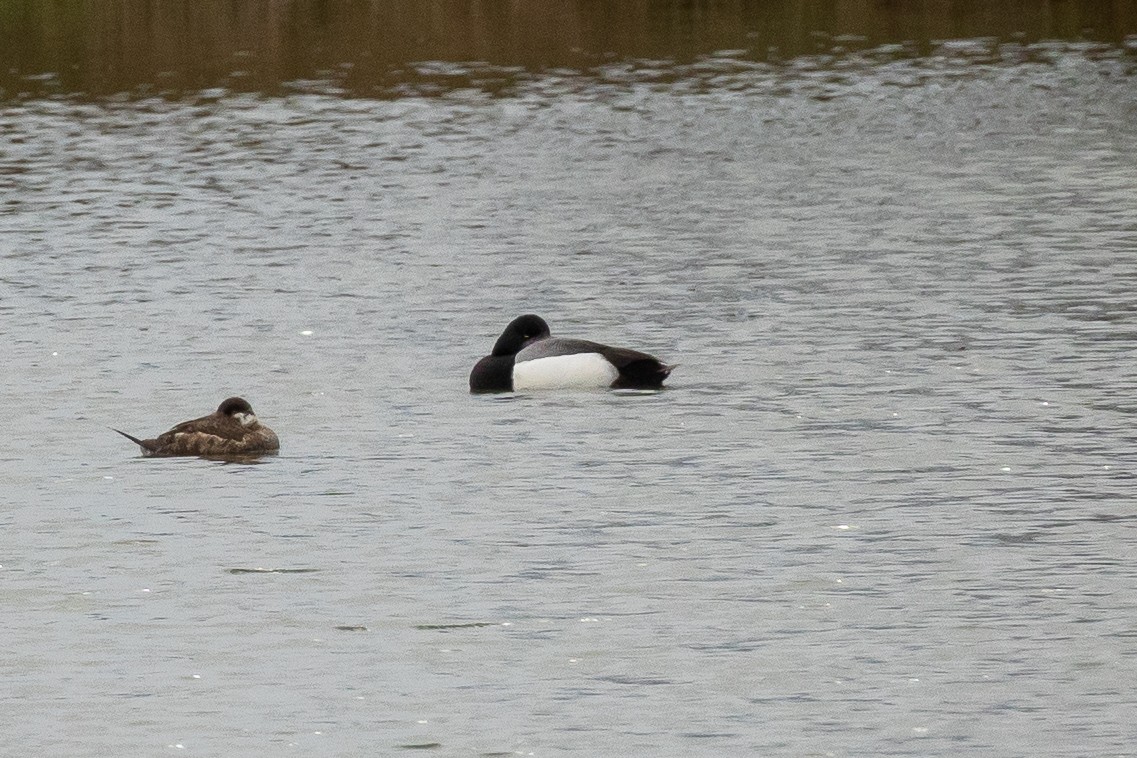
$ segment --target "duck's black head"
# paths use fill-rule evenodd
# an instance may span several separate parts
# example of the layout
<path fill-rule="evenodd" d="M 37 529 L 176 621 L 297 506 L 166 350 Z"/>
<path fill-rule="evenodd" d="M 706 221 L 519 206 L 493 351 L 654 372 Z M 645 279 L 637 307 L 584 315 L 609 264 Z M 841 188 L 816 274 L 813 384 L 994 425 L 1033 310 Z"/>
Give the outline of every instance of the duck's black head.
<path fill-rule="evenodd" d="M 250 404 L 242 398 L 238 397 L 232 397 L 223 401 L 217 409 L 217 413 L 221 415 L 233 418 L 242 424 L 247 426 L 257 420 L 254 412 Z"/>
<path fill-rule="evenodd" d="M 217 411 L 219 414 L 232 416 L 238 413 L 253 414 L 253 410 L 250 404 L 242 398 L 238 397 L 230 397 L 222 402 Z"/>
<path fill-rule="evenodd" d="M 531 342 L 548 337 L 551 333 L 547 324 L 541 317 L 531 314 L 526 314 L 515 319 L 508 325 L 495 344 L 492 352 L 493 356 L 507 356 L 514 355 Z"/>

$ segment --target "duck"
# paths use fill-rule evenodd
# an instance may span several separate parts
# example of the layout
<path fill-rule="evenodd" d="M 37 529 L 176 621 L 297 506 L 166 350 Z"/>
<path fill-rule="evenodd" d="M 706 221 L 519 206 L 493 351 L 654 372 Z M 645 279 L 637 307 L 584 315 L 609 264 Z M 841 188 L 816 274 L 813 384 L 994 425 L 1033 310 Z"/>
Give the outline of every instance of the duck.
<path fill-rule="evenodd" d="M 491 353 L 478 361 L 471 372 L 469 380 L 471 393 L 494 393 L 550 389 L 595 388 L 659 390 L 675 366 L 665 364 L 652 355 L 627 348 L 610 346 L 587 340 L 552 336 L 546 320 L 534 314 L 525 314 L 511 321 L 496 342 Z"/>
<path fill-rule="evenodd" d="M 249 402 L 241 397 L 230 397 L 223 401 L 213 413 L 199 418 L 183 422 L 153 439 L 140 439 L 117 429 L 111 429 L 139 445 L 144 457 L 197 456 L 212 457 L 250 456 L 276 453 L 279 449 L 279 439 L 271 429 L 260 423 Z"/>

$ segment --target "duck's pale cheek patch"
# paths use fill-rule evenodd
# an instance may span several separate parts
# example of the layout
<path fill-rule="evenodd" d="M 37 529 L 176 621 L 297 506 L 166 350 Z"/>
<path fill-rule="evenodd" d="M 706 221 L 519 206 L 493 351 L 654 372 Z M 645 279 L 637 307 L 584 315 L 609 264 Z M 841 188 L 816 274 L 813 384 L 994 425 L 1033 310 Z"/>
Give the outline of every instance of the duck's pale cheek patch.
<path fill-rule="evenodd" d="M 249 426 L 256 423 L 257 419 L 255 415 L 250 413 L 249 414 L 243 413 L 238 413 L 233 416 L 244 426 Z"/>
<path fill-rule="evenodd" d="M 549 357 L 518 363 L 513 367 L 513 382 L 515 391 L 568 388 L 589 388 L 610 387 L 619 375 L 617 369 L 599 353 L 580 353 L 571 355 Z"/>

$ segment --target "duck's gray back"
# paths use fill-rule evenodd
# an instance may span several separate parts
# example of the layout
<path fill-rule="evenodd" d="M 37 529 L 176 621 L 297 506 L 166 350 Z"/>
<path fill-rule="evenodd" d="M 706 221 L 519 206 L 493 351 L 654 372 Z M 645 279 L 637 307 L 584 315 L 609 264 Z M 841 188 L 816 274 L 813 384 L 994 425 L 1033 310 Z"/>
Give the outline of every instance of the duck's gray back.
<path fill-rule="evenodd" d="M 553 357 L 586 353 L 603 353 L 607 346 L 585 340 L 568 338 L 550 337 L 530 344 L 517 353 L 516 362 L 521 362 Z"/>

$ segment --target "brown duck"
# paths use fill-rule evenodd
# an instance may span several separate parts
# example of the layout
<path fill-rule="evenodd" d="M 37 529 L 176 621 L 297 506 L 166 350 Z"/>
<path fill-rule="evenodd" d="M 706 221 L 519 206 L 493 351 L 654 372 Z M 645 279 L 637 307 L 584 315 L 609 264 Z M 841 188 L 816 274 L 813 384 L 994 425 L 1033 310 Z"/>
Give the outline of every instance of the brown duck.
<path fill-rule="evenodd" d="M 222 402 L 215 412 L 206 416 L 181 423 L 154 439 L 140 439 L 119 430 L 114 430 L 140 446 L 144 457 L 193 456 L 220 457 L 259 455 L 278 452 L 279 440 L 273 431 L 260 423 L 248 401 L 238 397 L 231 397 Z"/>

